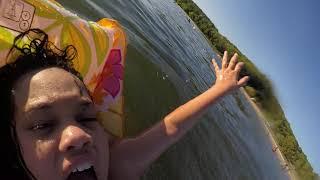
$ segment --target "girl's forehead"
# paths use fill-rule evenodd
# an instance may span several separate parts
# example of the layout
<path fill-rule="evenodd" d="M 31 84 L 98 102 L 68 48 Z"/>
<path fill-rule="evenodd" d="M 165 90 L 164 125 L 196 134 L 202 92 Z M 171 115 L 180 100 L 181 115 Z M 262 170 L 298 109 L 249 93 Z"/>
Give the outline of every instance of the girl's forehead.
<path fill-rule="evenodd" d="M 20 107 L 23 106 L 23 109 L 28 109 L 38 103 L 46 104 L 51 103 L 64 98 L 86 98 L 90 99 L 90 98 L 83 83 L 76 77 L 72 74 L 62 69 L 58 68 L 49 68 L 31 72 L 26 74 L 17 81 L 14 90 L 15 104 Z"/>

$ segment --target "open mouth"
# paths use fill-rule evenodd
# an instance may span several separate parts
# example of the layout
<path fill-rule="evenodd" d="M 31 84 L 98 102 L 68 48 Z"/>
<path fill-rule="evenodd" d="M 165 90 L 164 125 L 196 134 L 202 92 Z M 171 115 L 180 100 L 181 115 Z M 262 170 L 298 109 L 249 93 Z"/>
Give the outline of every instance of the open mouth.
<path fill-rule="evenodd" d="M 94 169 L 92 165 L 90 168 L 82 170 L 76 170 L 71 173 L 68 177 L 67 180 L 97 180 L 96 174 Z"/>

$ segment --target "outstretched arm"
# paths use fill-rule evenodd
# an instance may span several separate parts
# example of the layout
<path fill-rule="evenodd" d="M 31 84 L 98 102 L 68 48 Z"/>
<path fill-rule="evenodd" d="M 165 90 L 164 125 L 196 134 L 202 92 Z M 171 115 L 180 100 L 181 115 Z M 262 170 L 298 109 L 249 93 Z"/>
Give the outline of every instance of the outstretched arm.
<path fill-rule="evenodd" d="M 173 144 L 179 140 L 183 135 L 197 123 L 199 119 L 198 117 L 220 98 L 227 94 L 231 91 L 245 85 L 249 78 L 248 76 L 241 78 L 243 79 L 238 80 L 239 74 L 244 64 L 241 62 L 237 62 L 238 55 L 236 53 L 232 58 L 228 64 L 228 56 L 226 51 L 223 57 L 221 70 L 213 59 L 212 61 L 217 78 L 215 84 L 205 92 L 181 106 L 166 116 L 163 121 L 160 122 L 137 137 L 130 139 L 125 139 L 115 144 L 111 147 L 110 160 L 110 175 L 111 179 L 138 179 L 143 174 L 144 170 L 166 150 Z"/>

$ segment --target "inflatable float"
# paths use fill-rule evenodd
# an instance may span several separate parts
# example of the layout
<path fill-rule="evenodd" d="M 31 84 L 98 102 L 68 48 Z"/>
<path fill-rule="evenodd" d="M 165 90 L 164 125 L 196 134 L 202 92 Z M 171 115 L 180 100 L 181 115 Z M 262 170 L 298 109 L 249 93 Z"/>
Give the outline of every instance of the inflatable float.
<path fill-rule="evenodd" d="M 65 9 L 59 4 L 52 0 L 8 0 L 0 2 L 0 67 L 4 66 L 7 62 L 6 58 L 13 44 L 13 40 L 17 35 L 30 29 L 38 28 L 46 32 L 49 36 L 50 41 L 54 43 L 59 48 L 63 48 L 70 44 L 76 47 L 78 55 L 74 60 L 75 68 L 80 72 L 87 87 L 91 94 L 95 103 L 99 109 L 98 119 L 108 132 L 118 137 L 122 137 L 124 133 L 124 107 L 123 89 L 124 67 L 126 48 L 126 39 L 124 31 L 116 21 L 105 18 L 97 22 L 86 21 Z"/>

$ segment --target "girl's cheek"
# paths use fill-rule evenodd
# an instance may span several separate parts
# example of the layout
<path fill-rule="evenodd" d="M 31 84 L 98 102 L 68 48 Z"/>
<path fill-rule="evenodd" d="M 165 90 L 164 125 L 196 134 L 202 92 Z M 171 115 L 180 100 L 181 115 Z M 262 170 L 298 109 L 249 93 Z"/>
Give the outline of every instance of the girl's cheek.
<path fill-rule="evenodd" d="M 54 161 L 58 160 L 56 158 L 58 154 L 56 142 L 55 140 L 26 140 L 25 138 L 25 142 L 30 142 L 28 143 L 23 144 L 23 147 L 21 147 L 22 151 L 22 155 L 25 162 L 28 168 L 32 173 L 34 175 L 37 177 L 43 177 L 43 173 L 47 174 L 51 174 L 50 171 L 52 171 L 56 168 L 54 166 L 50 166 L 59 163 Z"/>
<path fill-rule="evenodd" d="M 50 154 L 53 154 L 51 155 L 58 153 L 58 144 L 56 140 L 37 140 L 34 147 L 35 153 L 37 157 L 37 159 L 41 160 L 50 157 Z"/>
<path fill-rule="evenodd" d="M 26 164 L 31 165 L 29 166 L 34 166 L 36 162 L 40 163 L 40 162 L 50 158 L 55 152 L 57 148 L 55 140 L 43 140 L 25 139 L 21 139 L 20 142 L 22 155 L 24 160 L 25 160 Z"/>

